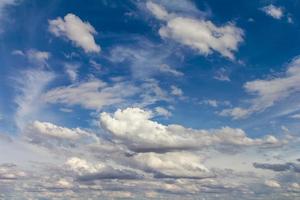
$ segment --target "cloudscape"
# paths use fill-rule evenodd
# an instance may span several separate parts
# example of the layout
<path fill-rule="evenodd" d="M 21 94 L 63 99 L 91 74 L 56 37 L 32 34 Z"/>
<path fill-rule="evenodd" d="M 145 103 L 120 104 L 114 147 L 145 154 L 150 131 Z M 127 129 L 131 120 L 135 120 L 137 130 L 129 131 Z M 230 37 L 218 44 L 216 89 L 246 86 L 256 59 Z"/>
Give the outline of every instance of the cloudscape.
<path fill-rule="evenodd" d="M 153 200 L 300 200 L 300 0 L 76 0 L 0 0 L 0 200 L 110 200 L 114 199 Z"/>

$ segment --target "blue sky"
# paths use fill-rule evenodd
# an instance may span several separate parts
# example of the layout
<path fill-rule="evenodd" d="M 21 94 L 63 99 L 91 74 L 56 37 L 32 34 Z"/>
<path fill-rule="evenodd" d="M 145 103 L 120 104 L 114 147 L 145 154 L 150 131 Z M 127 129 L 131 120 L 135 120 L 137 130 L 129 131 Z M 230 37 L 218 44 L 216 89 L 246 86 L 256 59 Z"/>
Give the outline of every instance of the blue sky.
<path fill-rule="evenodd" d="M 0 193 L 1 199 L 164 199 L 257 199 L 297 199 L 300 193 L 299 171 L 300 69 L 300 57 L 299 0 L 261 0 L 247 1 L 226 0 L 221 2 L 216 0 L 199 1 L 135 0 L 121 1 L 93 0 L 72 2 L 61 0 L 46 1 L 30 0 L 0 0 L 0 144 Z"/>

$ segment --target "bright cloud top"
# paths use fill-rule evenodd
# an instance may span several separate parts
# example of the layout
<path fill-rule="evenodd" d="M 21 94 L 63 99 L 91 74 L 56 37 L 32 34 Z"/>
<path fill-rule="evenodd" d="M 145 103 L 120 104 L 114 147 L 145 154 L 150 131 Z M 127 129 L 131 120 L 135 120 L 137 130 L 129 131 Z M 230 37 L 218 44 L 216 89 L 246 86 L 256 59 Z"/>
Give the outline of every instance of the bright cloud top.
<path fill-rule="evenodd" d="M 228 127 L 208 131 L 206 130 L 194 130 L 175 124 L 167 126 L 151 120 L 152 116 L 152 113 L 138 108 L 128 108 L 123 110 L 117 110 L 112 116 L 105 112 L 101 114 L 100 120 L 103 127 L 116 137 L 117 139 L 122 141 L 133 150 L 139 152 L 155 151 L 158 152 L 189 149 L 197 149 L 218 144 L 243 146 L 268 145 L 278 145 L 280 142 L 273 136 L 267 136 L 263 139 L 252 139 L 246 136 L 246 133 L 240 129 L 235 129 Z"/>
<path fill-rule="evenodd" d="M 271 4 L 270 5 L 263 7 L 262 10 L 264 12 L 268 15 L 274 18 L 274 19 L 278 19 L 278 20 L 282 18 L 284 15 L 284 11 L 281 7 L 277 7 Z"/>
<path fill-rule="evenodd" d="M 167 12 L 164 7 L 161 6 L 150 1 L 151 2 L 147 2 L 147 7 L 156 18 L 163 21 L 164 25 L 159 30 L 159 35 L 163 38 L 168 38 L 194 49 L 200 54 L 204 55 L 208 55 L 215 51 L 221 54 L 221 55 L 230 59 L 234 59 L 234 55 L 233 52 L 238 50 L 238 46 L 243 40 L 243 30 L 237 27 L 233 23 L 229 23 L 223 26 L 217 26 L 212 22 L 208 20 L 200 19 L 201 20 L 176 15 L 176 14 Z"/>
<path fill-rule="evenodd" d="M 83 22 L 80 18 L 75 15 L 70 13 L 66 15 L 63 19 L 59 17 L 58 18 L 53 20 L 49 20 L 49 31 L 57 37 L 63 37 L 71 41 L 77 46 L 83 48 L 86 53 L 93 53 L 91 52 L 97 53 L 101 50 L 100 46 L 96 44 L 94 37 L 95 34 L 97 33 L 93 26 L 91 25 L 87 22 Z"/>

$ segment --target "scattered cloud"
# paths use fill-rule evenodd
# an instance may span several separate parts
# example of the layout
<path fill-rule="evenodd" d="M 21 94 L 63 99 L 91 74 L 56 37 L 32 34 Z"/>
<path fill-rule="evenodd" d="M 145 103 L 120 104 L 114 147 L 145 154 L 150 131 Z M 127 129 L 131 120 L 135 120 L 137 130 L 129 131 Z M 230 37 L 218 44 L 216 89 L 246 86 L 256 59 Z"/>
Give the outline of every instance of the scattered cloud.
<path fill-rule="evenodd" d="M 234 55 L 233 52 L 238 50 L 238 46 L 243 40 L 243 30 L 237 27 L 231 22 L 225 25 L 219 27 L 212 23 L 211 21 L 202 19 L 197 19 L 190 17 L 181 16 L 174 13 L 170 13 L 162 6 L 158 4 L 148 1 L 146 4 L 147 7 L 154 16 L 159 20 L 166 24 L 159 29 L 159 35 L 163 38 L 171 39 L 177 42 L 186 46 L 190 47 L 198 52 L 199 54 L 207 56 L 208 55 L 215 51 L 219 53 L 223 56 L 230 59 L 234 59 Z"/>
<path fill-rule="evenodd" d="M 74 82 L 77 80 L 78 76 L 78 71 L 79 65 L 67 63 L 65 65 L 65 71 L 71 81 Z"/>
<path fill-rule="evenodd" d="M 274 5 L 271 4 L 262 8 L 261 9 L 262 11 L 266 13 L 266 15 L 268 15 L 274 18 L 274 19 L 278 19 L 278 20 L 282 18 L 284 16 L 284 12 L 283 8 L 274 6 Z"/>
<path fill-rule="evenodd" d="M 183 96 L 183 91 L 181 89 L 176 86 L 172 85 L 171 88 L 171 94 L 175 96 L 179 96 L 179 97 Z"/>
<path fill-rule="evenodd" d="M 19 128 L 23 128 L 30 120 L 35 120 L 40 113 L 44 105 L 41 99 L 42 94 L 46 88 L 49 83 L 55 78 L 55 74 L 53 72 L 42 70 L 29 70 L 21 72 L 20 78 L 17 78 L 15 88 L 17 94 L 15 98 L 15 102 L 17 106 L 15 115 L 15 119 L 16 123 Z"/>
<path fill-rule="evenodd" d="M 210 130 L 194 130 L 175 124 L 167 125 L 163 125 L 151 120 L 152 116 L 152 113 L 138 108 L 128 108 L 123 110 L 118 110 L 112 115 L 105 112 L 101 113 L 100 121 L 103 128 L 112 134 L 116 140 L 121 142 L 128 146 L 132 150 L 138 152 L 162 152 L 178 150 L 188 150 L 197 149 L 209 146 L 219 145 L 240 146 L 253 146 L 266 145 L 271 146 L 280 144 L 280 141 L 273 136 L 267 136 L 262 139 L 252 139 L 246 136 L 246 134 L 243 130 L 224 127 L 220 129 Z"/>
<path fill-rule="evenodd" d="M 93 109 L 98 110 L 105 106 L 111 105 L 123 102 L 125 98 L 132 96 L 136 94 L 138 90 L 138 88 L 132 85 L 125 82 L 118 83 L 114 85 L 110 85 L 105 82 L 96 79 L 92 79 L 85 82 L 74 83 L 74 84 L 68 86 L 55 88 L 51 90 L 44 94 L 43 98 L 46 102 L 51 103 L 59 103 L 72 106 L 75 105 L 79 105 L 87 109 Z"/>
<path fill-rule="evenodd" d="M 162 107 L 155 107 L 154 111 L 155 109 L 155 114 L 159 116 L 169 117 L 172 116 L 172 113 L 168 110 Z"/>
<path fill-rule="evenodd" d="M 71 41 L 77 46 L 83 48 L 83 50 L 87 53 L 99 53 L 101 49 L 99 45 L 95 43 L 94 35 L 97 33 L 93 26 L 90 23 L 82 21 L 79 17 L 73 14 L 69 13 L 63 19 L 59 17 L 58 18 L 53 20 L 49 20 L 49 31 L 57 37 L 63 37 Z"/>
<path fill-rule="evenodd" d="M 281 188 L 281 186 L 277 181 L 273 180 L 267 180 L 266 182 L 265 180 L 265 185 L 271 188 Z"/>
<path fill-rule="evenodd" d="M 221 81 L 227 81 L 227 82 L 231 81 L 228 73 L 225 69 L 226 68 L 222 68 L 220 69 L 215 73 L 214 78 L 215 79 Z"/>
<path fill-rule="evenodd" d="M 246 92 L 254 96 L 254 98 L 250 100 L 251 106 L 248 108 L 244 108 L 236 107 L 231 109 L 227 109 L 223 110 L 220 114 L 224 116 L 230 116 L 236 119 L 247 117 L 247 116 L 256 112 L 264 111 L 266 109 L 273 106 L 275 103 L 280 101 L 286 98 L 295 93 L 300 91 L 300 88 L 298 84 L 300 80 L 300 58 L 296 57 L 288 64 L 286 72 L 279 77 L 272 78 L 264 80 L 264 79 L 249 81 L 244 84 L 244 88 Z"/>

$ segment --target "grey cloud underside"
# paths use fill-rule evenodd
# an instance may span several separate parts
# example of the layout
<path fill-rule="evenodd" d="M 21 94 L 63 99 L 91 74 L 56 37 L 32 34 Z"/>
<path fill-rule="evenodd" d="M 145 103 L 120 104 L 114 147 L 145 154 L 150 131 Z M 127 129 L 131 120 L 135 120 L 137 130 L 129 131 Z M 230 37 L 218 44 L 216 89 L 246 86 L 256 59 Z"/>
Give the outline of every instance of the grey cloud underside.
<path fill-rule="evenodd" d="M 298 163 L 294 163 L 290 162 L 289 163 L 279 164 L 260 163 L 255 163 L 252 165 L 256 168 L 270 170 L 277 172 L 291 171 L 293 172 L 300 173 L 300 165 Z"/>

